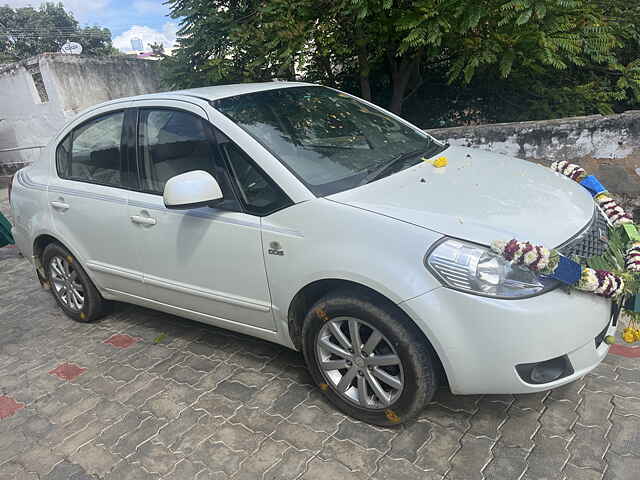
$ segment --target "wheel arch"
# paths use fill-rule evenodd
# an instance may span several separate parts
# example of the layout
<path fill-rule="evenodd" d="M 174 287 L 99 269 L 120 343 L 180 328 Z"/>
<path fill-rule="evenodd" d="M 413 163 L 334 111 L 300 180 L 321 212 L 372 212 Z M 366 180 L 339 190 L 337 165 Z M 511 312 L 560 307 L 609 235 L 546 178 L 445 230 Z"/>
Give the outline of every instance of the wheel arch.
<path fill-rule="evenodd" d="M 42 255 L 47 246 L 52 243 L 57 243 L 69 251 L 77 260 L 83 268 L 83 269 L 90 279 L 99 290 L 91 271 L 85 268 L 84 267 L 82 259 L 73 248 L 53 234 L 47 231 L 37 234 L 33 242 L 33 260 L 40 283 L 44 286 L 48 285 L 46 274 L 42 260 Z"/>
<path fill-rule="evenodd" d="M 288 331 L 292 342 L 297 350 L 302 351 L 302 328 L 305 317 L 312 305 L 329 292 L 337 290 L 348 290 L 380 303 L 384 304 L 396 311 L 399 317 L 414 325 L 432 352 L 437 363 L 437 367 L 444 381 L 447 381 L 446 374 L 441 360 L 431 341 L 411 317 L 394 302 L 386 296 L 368 286 L 354 281 L 335 278 L 328 278 L 311 282 L 300 289 L 294 296 L 289 306 L 287 314 Z"/>

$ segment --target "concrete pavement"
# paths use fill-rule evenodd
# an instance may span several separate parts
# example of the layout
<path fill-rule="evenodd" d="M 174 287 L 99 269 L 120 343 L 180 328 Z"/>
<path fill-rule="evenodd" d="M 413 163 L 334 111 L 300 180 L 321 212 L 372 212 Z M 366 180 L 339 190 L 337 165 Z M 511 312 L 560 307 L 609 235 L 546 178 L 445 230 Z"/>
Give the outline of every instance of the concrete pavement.
<path fill-rule="evenodd" d="M 299 479 L 449 479 L 500 479 L 637 480 L 640 469 L 640 360 L 611 355 L 591 375 L 568 386 L 536 395 L 454 396 L 443 388 L 417 421 L 397 429 L 383 429 L 348 419 L 326 403 L 306 372 L 301 355 L 272 344 L 150 310 L 118 304 L 108 316 L 93 324 L 74 323 L 62 314 L 49 292 L 41 289 L 29 263 L 13 248 L 0 248 L 0 479 Z M 0 209 L 7 213 L 6 190 L 0 190 Z"/>

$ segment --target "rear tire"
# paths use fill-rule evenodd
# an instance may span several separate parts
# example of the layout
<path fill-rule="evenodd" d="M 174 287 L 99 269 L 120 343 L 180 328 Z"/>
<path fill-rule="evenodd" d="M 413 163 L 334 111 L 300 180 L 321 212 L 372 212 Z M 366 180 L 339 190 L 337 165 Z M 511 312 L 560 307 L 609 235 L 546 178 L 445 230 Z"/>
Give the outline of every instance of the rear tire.
<path fill-rule="evenodd" d="M 90 322 L 100 317 L 105 309 L 105 302 L 88 276 L 74 256 L 62 245 L 55 243 L 51 243 L 45 249 L 42 256 L 42 262 L 51 291 L 57 303 L 67 316 L 78 322 Z"/>
<path fill-rule="evenodd" d="M 395 426 L 415 418 L 431 399 L 438 386 L 437 359 L 431 346 L 415 325 L 394 306 L 386 304 L 373 296 L 359 291 L 330 293 L 314 304 L 304 320 L 303 331 L 303 352 L 312 377 L 330 401 L 344 413 L 361 421 L 383 426 Z M 354 337 L 360 337 L 359 341 L 353 342 Z"/>

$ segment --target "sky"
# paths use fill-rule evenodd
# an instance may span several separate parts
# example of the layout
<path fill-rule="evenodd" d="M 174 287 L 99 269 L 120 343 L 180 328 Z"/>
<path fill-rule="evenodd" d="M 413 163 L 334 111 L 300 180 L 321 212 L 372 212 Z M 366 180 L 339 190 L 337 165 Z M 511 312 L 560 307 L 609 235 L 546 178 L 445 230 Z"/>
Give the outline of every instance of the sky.
<path fill-rule="evenodd" d="M 148 44 L 156 42 L 164 44 L 165 48 L 171 48 L 175 41 L 178 22 L 168 16 L 169 10 L 162 0 L 61 0 L 66 10 L 72 13 L 81 26 L 89 26 L 96 25 L 109 28 L 112 34 L 113 46 L 125 52 L 132 51 L 130 38 L 138 38 L 142 39 L 145 50 L 149 50 Z M 37 8 L 43 0 L 0 0 L 1 5 L 7 4 L 12 8 L 30 6 Z M 57 3 L 58 0 L 51 0 Z"/>

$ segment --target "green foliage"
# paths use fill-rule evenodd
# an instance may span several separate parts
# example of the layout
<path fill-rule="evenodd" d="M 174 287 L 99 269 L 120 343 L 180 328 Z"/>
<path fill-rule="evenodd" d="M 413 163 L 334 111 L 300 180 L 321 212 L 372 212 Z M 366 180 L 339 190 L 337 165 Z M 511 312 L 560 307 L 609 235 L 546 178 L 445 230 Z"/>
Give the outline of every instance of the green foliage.
<path fill-rule="evenodd" d="M 590 258 L 587 263 L 590 268 L 609 271 L 617 274 L 625 272 L 625 255 L 627 244 L 627 239 L 626 235 L 621 227 L 609 229 L 609 248 L 603 255 Z"/>
<path fill-rule="evenodd" d="M 629 297 L 640 293 L 640 276 L 627 271 L 625 265 L 625 258 L 628 245 L 628 238 L 622 226 L 609 229 L 609 246 L 607 251 L 602 256 L 592 257 L 586 262 L 590 268 L 609 271 L 621 277 L 625 284 L 625 296 Z M 634 312 L 625 311 L 628 315 Z"/>
<path fill-rule="evenodd" d="M 165 82 L 172 87 L 189 87 L 210 84 L 277 79 L 313 81 L 345 89 L 400 112 L 426 126 L 457 124 L 467 121 L 517 120 L 599 112 L 611 113 L 640 103 L 640 5 L 623 0 L 594 1 L 590 0 L 261 0 L 168 0 L 173 17 L 182 19 L 179 44 L 174 56 L 162 60 Z"/>
<path fill-rule="evenodd" d="M 21 60 L 41 53 L 52 52 L 59 52 L 63 44 L 69 41 L 81 43 L 85 55 L 108 55 L 113 53 L 110 30 L 96 26 L 80 28 L 78 23 L 71 14 L 65 11 L 61 3 L 44 3 L 37 9 L 30 7 L 12 9 L 8 6 L 0 6 L 0 63 L 12 62 Z"/>
<path fill-rule="evenodd" d="M 151 48 L 153 55 L 162 57 L 165 54 L 164 47 L 163 43 L 159 43 L 156 42 L 148 44 L 149 48 Z"/>

